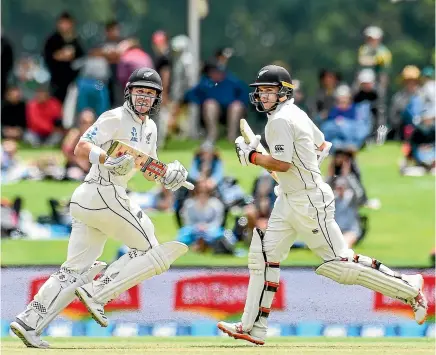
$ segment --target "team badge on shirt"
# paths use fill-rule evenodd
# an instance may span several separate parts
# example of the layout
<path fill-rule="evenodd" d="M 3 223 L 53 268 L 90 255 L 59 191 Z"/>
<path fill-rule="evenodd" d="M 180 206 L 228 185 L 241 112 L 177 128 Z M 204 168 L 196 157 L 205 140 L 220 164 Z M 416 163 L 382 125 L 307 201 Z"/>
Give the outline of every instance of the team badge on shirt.
<path fill-rule="evenodd" d="M 137 131 L 135 127 L 132 127 L 132 129 L 131 133 L 132 137 L 131 137 L 130 141 L 137 142 L 138 142 L 137 133 Z"/>
<path fill-rule="evenodd" d="M 147 135 L 146 136 L 146 144 L 150 144 L 150 141 L 152 133 L 151 132 Z"/>

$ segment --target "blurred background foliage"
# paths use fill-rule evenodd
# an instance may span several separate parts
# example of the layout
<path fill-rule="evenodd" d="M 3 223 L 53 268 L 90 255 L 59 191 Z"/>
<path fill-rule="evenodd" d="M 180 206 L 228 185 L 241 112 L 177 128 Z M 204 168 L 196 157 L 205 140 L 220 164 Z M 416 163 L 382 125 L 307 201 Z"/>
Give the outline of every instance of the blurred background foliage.
<path fill-rule="evenodd" d="M 369 25 L 379 25 L 385 32 L 384 42 L 393 53 L 393 74 L 397 75 L 406 64 L 414 64 L 421 67 L 434 62 L 435 0 L 427 0 L 281 0 L 267 1 L 263 0 L 209 0 L 208 13 L 201 22 L 201 58 L 206 59 L 212 55 L 217 46 L 233 46 L 236 56 L 231 60 L 229 68 L 244 80 L 250 81 L 261 66 L 279 59 L 285 63 L 304 84 L 306 93 L 312 93 L 317 85 L 317 73 L 320 68 L 339 68 L 347 81 L 351 80 L 357 66 L 357 51 L 362 41 L 362 30 Z M 187 1 L 172 0 L 2 0 L 2 30 L 12 42 L 16 53 L 40 54 L 45 38 L 54 30 L 55 18 L 63 11 L 69 11 L 75 16 L 83 45 L 88 49 L 102 40 L 104 22 L 116 17 L 122 24 L 123 35 L 138 37 L 144 48 L 150 50 L 150 34 L 156 30 L 163 29 L 171 36 L 187 33 Z M 17 23 L 16 18 L 22 19 Z"/>

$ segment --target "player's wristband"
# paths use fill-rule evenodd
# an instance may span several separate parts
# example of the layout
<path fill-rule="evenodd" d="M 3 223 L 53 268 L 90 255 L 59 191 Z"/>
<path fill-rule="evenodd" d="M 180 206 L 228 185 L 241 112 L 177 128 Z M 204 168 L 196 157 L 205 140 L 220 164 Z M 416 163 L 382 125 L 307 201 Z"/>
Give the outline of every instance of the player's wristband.
<path fill-rule="evenodd" d="M 94 144 L 92 148 L 90 151 L 89 155 L 89 159 L 90 163 L 95 164 L 100 164 L 100 156 L 102 152 L 105 153 L 105 151 L 99 147 L 95 145 Z"/>
<path fill-rule="evenodd" d="M 250 163 L 253 163 L 251 164 L 256 165 L 255 161 L 256 159 L 256 157 L 259 153 L 257 151 L 253 150 L 254 151 L 251 151 L 249 155 L 249 159 Z"/>

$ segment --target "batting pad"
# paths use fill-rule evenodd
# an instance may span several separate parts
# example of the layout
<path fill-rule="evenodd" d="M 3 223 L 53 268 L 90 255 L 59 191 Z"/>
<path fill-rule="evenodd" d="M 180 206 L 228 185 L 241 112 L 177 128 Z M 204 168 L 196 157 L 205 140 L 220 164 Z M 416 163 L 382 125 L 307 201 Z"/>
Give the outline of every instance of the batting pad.
<path fill-rule="evenodd" d="M 267 327 L 267 320 L 273 300 L 279 286 L 280 275 L 279 262 L 269 262 L 266 255 L 263 251 L 263 232 L 255 228 L 250 246 L 248 258 L 248 266 L 250 273 L 250 278 L 247 293 L 247 297 L 242 318 L 242 323 L 244 331 L 252 331 L 255 327 L 257 334 L 265 335 Z"/>
<path fill-rule="evenodd" d="M 417 288 L 413 287 L 399 277 L 391 276 L 373 268 L 363 265 L 358 262 L 347 261 L 331 260 L 320 265 L 316 270 L 316 274 L 327 277 L 341 284 L 350 285 L 360 285 L 387 296 L 405 301 L 409 299 L 416 297 L 420 291 Z"/>
<path fill-rule="evenodd" d="M 111 300 L 116 298 L 127 290 L 143 281 L 168 270 L 173 262 L 188 251 L 188 247 L 184 244 L 176 241 L 172 241 L 158 245 L 146 251 L 142 251 L 134 249 L 120 257 L 119 259 L 112 263 L 101 278 L 93 282 L 97 291 L 92 298 L 98 303 L 105 304 Z"/>
<path fill-rule="evenodd" d="M 25 310 L 17 316 L 17 319 L 35 330 L 37 335 L 40 335 L 50 322 L 66 307 L 75 299 L 75 289 L 83 285 L 92 281 L 106 266 L 105 262 L 96 261 L 88 270 L 81 274 L 78 274 L 71 270 L 62 268 L 57 272 L 50 276 L 50 277 L 39 290 Z"/>

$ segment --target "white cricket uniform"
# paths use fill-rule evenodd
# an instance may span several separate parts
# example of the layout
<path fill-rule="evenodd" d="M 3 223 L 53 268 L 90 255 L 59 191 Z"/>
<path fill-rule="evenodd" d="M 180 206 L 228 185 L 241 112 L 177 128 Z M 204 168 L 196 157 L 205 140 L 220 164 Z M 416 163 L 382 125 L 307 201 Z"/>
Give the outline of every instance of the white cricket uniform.
<path fill-rule="evenodd" d="M 83 183 L 73 193 L 70 206 L 70 212 L 73 218 L 72 231 L 69 242 L 67 260 L 62 266 L 81 272 L 88 269 L 101 255 L 107 238 L 111 237 L 124 243 L 129 247 L 145 251 L 158 244 L 154 231 L 154 227 L 149 217 L 142 212 L 139 206 L 132 203 L 126 193 L 127 183 L 138 169 L 133 169 L 130 173 L 124 176 L 114 176 L 101 164 L 93 164 Z M 155 122 L 148 118 L 143 122 L 126 105 L 103 113 L 99 118 L 84 134 L 80 139 L 94 144 L 107 151 L 113 141 L 118 140 L 129 144 L 157 159 L 157 130 Z"/>
<path fill-rule="evenodd" d="M 347 256 L 353 253 L 347 246 L 340 230 L 334 218 L 335 207 L 333 191 L 330 186 L 323 181 L 317 160 L 315 149 L 324 142 L 324 135 L 315 125 L 305 112 L 296 106 L 292 99 L 278 105 L 272 114 L 268 114 L 268 122 L 265 128 L 265 135 L 270 151 L 271 156 L 278 160 L 291 163 L 290 169 L 286 172 L 276 172 L 282 192 L 278 197 L 269 220 L 264 240 L 264 246 L 270 261 L 281 262 L 286 258 L 292 245 L 298 236 L 304 242 L 316 253 L 325 260 L 330 260 L 338 256 Z"/>

